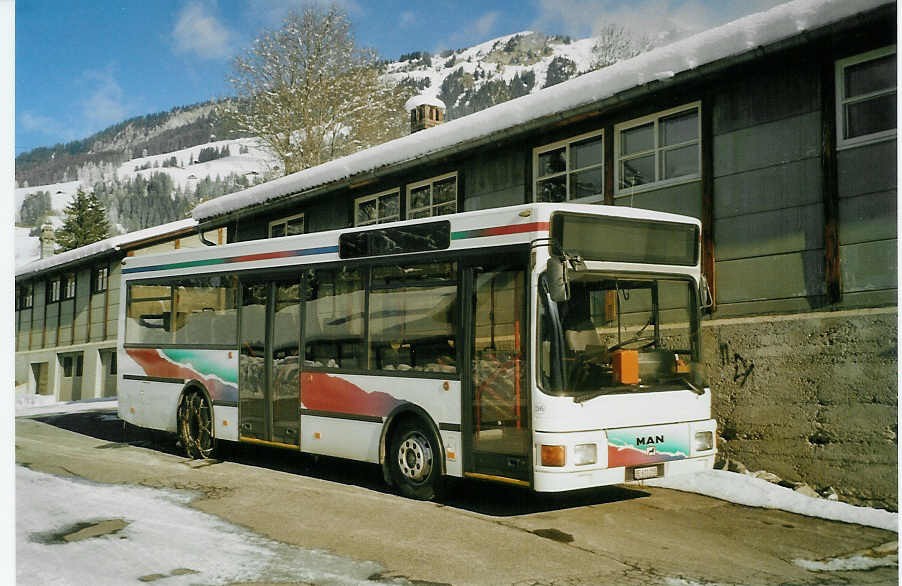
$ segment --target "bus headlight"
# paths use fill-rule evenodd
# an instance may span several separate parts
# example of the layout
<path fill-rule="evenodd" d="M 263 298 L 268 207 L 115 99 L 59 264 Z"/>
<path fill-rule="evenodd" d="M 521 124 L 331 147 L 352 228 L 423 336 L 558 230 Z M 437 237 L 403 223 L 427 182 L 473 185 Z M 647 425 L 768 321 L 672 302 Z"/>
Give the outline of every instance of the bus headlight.
<path fill-rule="evenodd" d="M 701 432 L 696 432 L 694 438 L 694 451 L 698 452 L 711 450 L 713 447 L 714 439 L 712 431 L 703 431 Z"/>
<path fill-rule="evenodd" d="M 582 444 L 574 446 L 573 460 L 574 458 L 574 465 L 579 466 L 594 464 L 597 462 L 597 445 L 593 443 L 594 444 Z"/>

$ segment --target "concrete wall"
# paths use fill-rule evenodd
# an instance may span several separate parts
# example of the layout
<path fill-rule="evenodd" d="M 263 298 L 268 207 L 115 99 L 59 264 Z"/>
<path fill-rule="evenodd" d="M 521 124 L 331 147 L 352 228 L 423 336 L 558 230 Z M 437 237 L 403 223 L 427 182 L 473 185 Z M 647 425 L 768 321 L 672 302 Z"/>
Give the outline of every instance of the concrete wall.
<path fill-rule="evenodd" d="M 714 410 L 719 426 L 721 455 L 742 462 L 751 470 L 768 470 L 787 480 L 804 482 L 817 489 L 834 487 L 843 501 L 897 509 L 897 309 L 887 308 L 765 317 L 706 320 L 703 329 L 704 360 L 714 395 Z"/>

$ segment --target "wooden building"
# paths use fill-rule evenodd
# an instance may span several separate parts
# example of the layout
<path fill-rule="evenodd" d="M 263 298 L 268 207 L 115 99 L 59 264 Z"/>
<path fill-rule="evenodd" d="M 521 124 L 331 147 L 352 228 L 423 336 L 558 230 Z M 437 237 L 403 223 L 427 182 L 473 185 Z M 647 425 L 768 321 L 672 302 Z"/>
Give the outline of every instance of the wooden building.
<path fill-rule="evenodd" d="M 28 392 L 52 396 L 61 401 L 116 396 L 116 340 L 118 325 L 120 262 L 123 257 L 203 245 L 197 234 L 195 220 L 188 219 L 107 239 L 93 244 L 47 257 L 17 268 L 15 294 L 15 379 L 17 385 L 27 384 Z M 212 238 L 216 240 L 220 233 L 214 230 Z"/>

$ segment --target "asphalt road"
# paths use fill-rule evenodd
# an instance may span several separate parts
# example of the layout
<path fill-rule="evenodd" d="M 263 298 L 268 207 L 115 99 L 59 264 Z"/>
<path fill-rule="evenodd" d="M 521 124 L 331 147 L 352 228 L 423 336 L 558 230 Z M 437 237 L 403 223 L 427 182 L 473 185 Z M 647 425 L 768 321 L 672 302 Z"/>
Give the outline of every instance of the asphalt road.
<path fill-rule="evenodd" d="M 384 569 L 382 579 L 403 578 L 415 584 L 640 585 L 698 586 L 703 585 L 898 584 L 898 567 L 884 567 L 866 571 L 807 571 L 795 560 L 830 560 L 897 544 L 897 533 L 770 510 L 749 508 L 702 496 L 664 489 L 620 486 L 552 496 L 468 481 L 455 483 L 441 501 L 428 503 L 406 500 L 385 489 L 378 467 L 249 446 L 232 446 L 224 450 L 220 460 L 192 461 L 178 454 L 173 438 L 130 429 L 124 436 L 122 423 L 106 412 L 23 418 L 16 421 L 16 461 L 35 470 L 101 482 L 196 490 L 203 495 L 191 505 L 282 543 L 325 550 L 343 557 L 378 562 Z"/>

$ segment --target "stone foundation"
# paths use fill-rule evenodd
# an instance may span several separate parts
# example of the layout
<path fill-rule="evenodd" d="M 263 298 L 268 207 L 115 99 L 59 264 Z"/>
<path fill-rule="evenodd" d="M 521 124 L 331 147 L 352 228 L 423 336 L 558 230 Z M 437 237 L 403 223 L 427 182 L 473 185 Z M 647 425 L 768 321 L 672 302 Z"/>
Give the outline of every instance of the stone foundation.
<path fill-rule="evenodd" d="M 714 416 L 718 419 L 720 456 L 744 463 L 750 470 L 767 470 L 788 481 L 803 482 L 822 491 L 831 486 L 844 502 L 897 510 L 897 402 L 897 309 L 888 308 L 794 315 L 714 320 L 703 322 L 703 357 L 714 396 Z"/>

